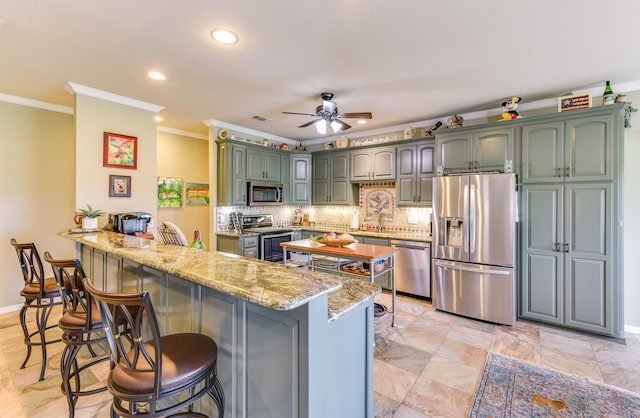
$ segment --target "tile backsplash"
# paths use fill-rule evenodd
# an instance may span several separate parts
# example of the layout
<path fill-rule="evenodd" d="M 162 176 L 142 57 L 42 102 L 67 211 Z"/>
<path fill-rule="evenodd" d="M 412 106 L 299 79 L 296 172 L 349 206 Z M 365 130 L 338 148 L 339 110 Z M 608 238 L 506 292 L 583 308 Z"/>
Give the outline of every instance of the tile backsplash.
<path fill-rule="evenodd" d="M 382 209 L 382 222 L 384 230 L 389 231 L 423 233 L 428 233 L 430 229 L 431 207 L 397 207 L 395 196 L 395 183 L 361 183 L 359 189 L 359 206 L 279 206 L 253 207 L 231 206 L 222 206 L 217 208 L 216 231 L 231 231 L 229 213 L 237 211 L 246 214 L 272 214 L 275 226 L 292 226 L 294 213 L 296 209 L 309 214 L 310 225 L 314 225 L 325 228 L 349 229 L 351 225 L 352 215 L 355 211 L 359 220 L 359 229 L 363 230 L 372 229 L 377 229 L 378 222 L 377 213 Z"/>

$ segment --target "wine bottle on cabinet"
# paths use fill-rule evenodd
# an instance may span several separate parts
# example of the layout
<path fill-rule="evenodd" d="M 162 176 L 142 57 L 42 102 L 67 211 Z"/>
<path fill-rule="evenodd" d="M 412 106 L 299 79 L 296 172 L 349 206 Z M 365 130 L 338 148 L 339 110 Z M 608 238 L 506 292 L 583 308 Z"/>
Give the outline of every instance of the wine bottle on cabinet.
<path fill-rule="evenodd" d="M 614 93 L 610 85 L 610 81 L 607 80 L 606 83 L 605 89 L 603 95 L 603 104 L 606 105 L 614 104 Z"/>

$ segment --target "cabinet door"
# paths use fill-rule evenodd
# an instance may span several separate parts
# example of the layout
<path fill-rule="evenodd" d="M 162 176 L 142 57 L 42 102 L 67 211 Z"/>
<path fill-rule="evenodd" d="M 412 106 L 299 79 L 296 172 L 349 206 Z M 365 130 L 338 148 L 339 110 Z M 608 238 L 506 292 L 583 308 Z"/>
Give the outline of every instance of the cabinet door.
<path fill-rule="evenodd" d="M 416 146 L 404 146 L 402 147 L 398 147 L 397 154 L 396 196 L 398 205 L 414 205 L 417 200 L 416 186 L 417 160 L 417 151 Z"/>
<path fill-rule="evenodd" d="M 234 145 L 231 146 L 232 160 L 232 164 L 231 177 L 228 181 L 232 184 L 232 205 L 246 205 L 247 201 L 246 196 L 247 189 L 246 174 L 246 147 Z"/>
<path fill-rule="evenodd" d="M 558 182 L 561 175 L 561 171 L 564 167 L 564 122 L 560 121 L 529 125 L 522 127 L 521 153 L 522 157 L 522 183 L 541 182 Z"/>
<path fill-rule="evenodd" d="M 344 153 L 338 153 L 331 155 L 331 163 L 330 172 L 331 174 L 330 179 L 335 182 L 336 181 L 349 181 L 349 164 L 350 156 L 348 152 Z"/>
<path fill-rule="evenodd" d="M 369 149 L 351 151 L 351 175 L 350 177 L 351 181 L 366 181 L 371 179 L 372 171 L 372 157 L 371 153 Z"/>
<path fill-rule="evenodd" d="M 417 146 L 417 170 L 416 174 L 417 184 L 417 204 L 423 206 L 432 204 L 432 178 L 435 173 L 435 141 L 429 141 L 429 143 L 425 145 L 421 145 Z"/>
<path fill-rule="evenodd" d="M 330 193 L 329 196 L 329 203 L 334 204 L 352 204 L 353 197 L 350 179 L 349 178 L 349 168 L 350 156 L 348 152 L 331 154 L 330 169 L 331 174 L 329 184 Z"/>
<path fill-rule="evenodd" d="M 289 154 L 281 154 L 280 157 L 280 165 L 281 171 L 280 180 L 283 186 L 282 192 L 283 196 L 282 195 L 283 204 L 287 205 L 291 204 L 292 200 L 291 191 L 291 159 Z"/>
<path fill-rule="evenodd" d="M 565 311 L 566 325 L 586 331 L 609 334 L 614 333 L 612 320 L 614 299 L 613 276 L 613 226 L 611 213 L 612 203 L 612 185 L 608 183 L 591 183 L 587 184 L 565 184 L 565 242 L 569 244 L 565 256 Z"/>
<path fill-rule="evenodd" d="M 307 205 L 311 203 L 311 155 L 292 155 L 291 174 L 291 203 L 295 205 Z"/>
<path fill-rule="evenodd" d="M 596 181 L 613 180 L 613 129 L 614 115 L 599 115 L 597 116 L 567 120 L 565 124 L 565 164 L 568 174 L 564 181 Z"/>
<path fill-rule="evenodd" d="M 267 181 L 280 182 L 281 180 L 281 154 L 278 152 L 268 152 L 262 155 L 264 155 L 263 165 L 265 174 L 265 178 Z"/>
<path fill-rule="evenodd" d="M 395 166 L 396 162 L 396 155 L 395 147 L 382 147 L 371 149 L 372 173 L 372 180 L 392 180 L 396 178 L 396 170 Z"/>
<path fill-rule="evenodd" d="M 515 128 L 506 128 L 502 129 L 480 132 L 473 135 L 472 169 L 477 170 L 504 170 L 505 160 L 514 160 L 514 152 Z"/>
<path fill-rule="evenodd" d="M 471 153 L 472 134 L 468 133 L 469 134 L 451 135 L 436 138 L 438 151 L 437 158 L 437 165 L 442 166 L 442 169 L 447 172 L 454 172 L 467 171 L 471 168 L 469 164 L 472 160 Z"/>
<path fill-rule="evenodd" d="M 330 185 L 330 160 L 328 154 L 318 156 L 314 155 L 312 158 L 312 175 L 313 179 L 312 190 L 312 204 L 324 204 L 328 203 L 330 194 L 329 183 Z"/>
<path fill-rule="evenodd" d="M 246 155 L 247 173 L 246 175 L 248 180 L 265 180 L 265 173 L 263 165 L 263 159 L 264 151 L 251 148 L 249 148 Z"/>
<path fill-rule="evenodd" d="M 563 185 L 527 185 L 523 187 L 521 198 L 522 217 L 521 228 L 521 264 L 520 309 L 522 317 L 560 325 L 564 322 L 563 311 L 564 290 L 563 283 L 563 254 L 556 245 L 563 243 Z"/>

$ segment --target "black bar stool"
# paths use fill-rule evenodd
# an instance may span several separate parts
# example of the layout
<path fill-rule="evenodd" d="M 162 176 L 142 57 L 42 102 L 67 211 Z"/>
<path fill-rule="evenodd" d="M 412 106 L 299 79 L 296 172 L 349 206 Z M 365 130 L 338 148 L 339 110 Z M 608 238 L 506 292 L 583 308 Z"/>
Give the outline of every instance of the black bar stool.
<path fill-rule="evenodd" d="M 24 342 L 27 347 L 26 357 L 20 368 L 24 369 L 31 355 L 33 346 L 40 346 L 42 354 L 41 368 L 39 381 L 43 380 L 46 367 L 47 353 L 47 345 L 61 341 L 61 339 L 46 340 L 46 331 L 53 328 L 57 327 L 57 324 L 46 325 L 54 307 L 62 303 L 54 300 L 59 294 L 57 283 L 53 277 L 45 278 L 43 265 L 34 243 L 18 243 L 15 239 L 11 239 L 10 243 L 16 250 L 24 281 L 24 286 L 20 293 L 25 299 L 19 315 L 24 335 Z M 29 331 L 26 319 L 27 312 L 31 309 L 35 311 L 36 331 Z M 34 340 L 37 334 L 39 339 Z"/>
<path fill-rule="evenodd" d="M 111 415 L 125 417 L 154 417 L 177 416 L 206 417 L 203 413 L 193 412 L 193 404 L 207 393 L 216 404 L 219 418 L 223 418 L 225 401 L 223 389 L 217 378 L 217 345 L 213 339 L 205 335 L 196 333 L 183 333 L 161 336 L 155 313 L 148 293 L 132 294 L 116 294 L 100 291 L 86 278 L 83 286 L 94 298 L 100 311 L 111 350 L 111 369 L 108 380 L 108 387 L 113 396 Z"/>
<path fill-rule="evenodd" d="M 83 287 L 83 280 L 86 276 L 81 264 L 78 259 L 58 260 L 53 258 L 49 252 L 44 252 L 44 258 L 52 267 L 54 275 L 60 290 L 65 311 L 58 324 L 63 333 L 61 338 L 65 344 L 60 363 L 62 382 L 62 390 L 66 397 L 69 408 L 69 417 L 73 418 L 75 413 L 75 406 L 80 396 L 86 396 L 96 394 L 107 390 L 106 386 L 100 387 L 90 390 L 83 390 L 80 377 L 81 373 L 89 367 L 109 359 L 107 346 L 101 319 L 97 308 L 90 295 Z M 87 348 L 92 357 L 80 364 L 78 360 L 78 353 L 83 347 Z M 98 356 L 92 346 L 102 344 L 103 355 Z"/>

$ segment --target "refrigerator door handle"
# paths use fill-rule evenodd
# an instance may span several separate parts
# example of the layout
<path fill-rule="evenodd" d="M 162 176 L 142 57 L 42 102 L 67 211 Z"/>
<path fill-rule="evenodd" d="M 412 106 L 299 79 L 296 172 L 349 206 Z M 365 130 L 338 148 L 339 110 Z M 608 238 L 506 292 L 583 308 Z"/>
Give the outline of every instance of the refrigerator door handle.
<path fill-rule="evenodd" d="M 466 271 L 475 273 L 486 274 L 505 275 L 509 275 L 512 273 L 507 270 L 495 270 L 483 268 L 477 268 L 451 263 L 446 262 L 438 260 L 434 260 L 434 265 L 440 267 L 447 269 L 454 270 Z"/>
<path fill-rule="evenodd" d="M 469 213 L 469 222 L 467 222 L 468 227 L 469 245 L 469 253 L 475 253 L 476 249 L 476 217 L 477 213 L 476 202 L 476 185 L 471 183 L 470 187 L 469 206 L 470 204 Z"/>
<path fill-rule="evenodd" d="M 463 186 L 463 249 L 464 253 L 469 253 L 469 232 L 470 234 L 469 224 L 468 219 L 469 221 L 469 184 Z"/>

